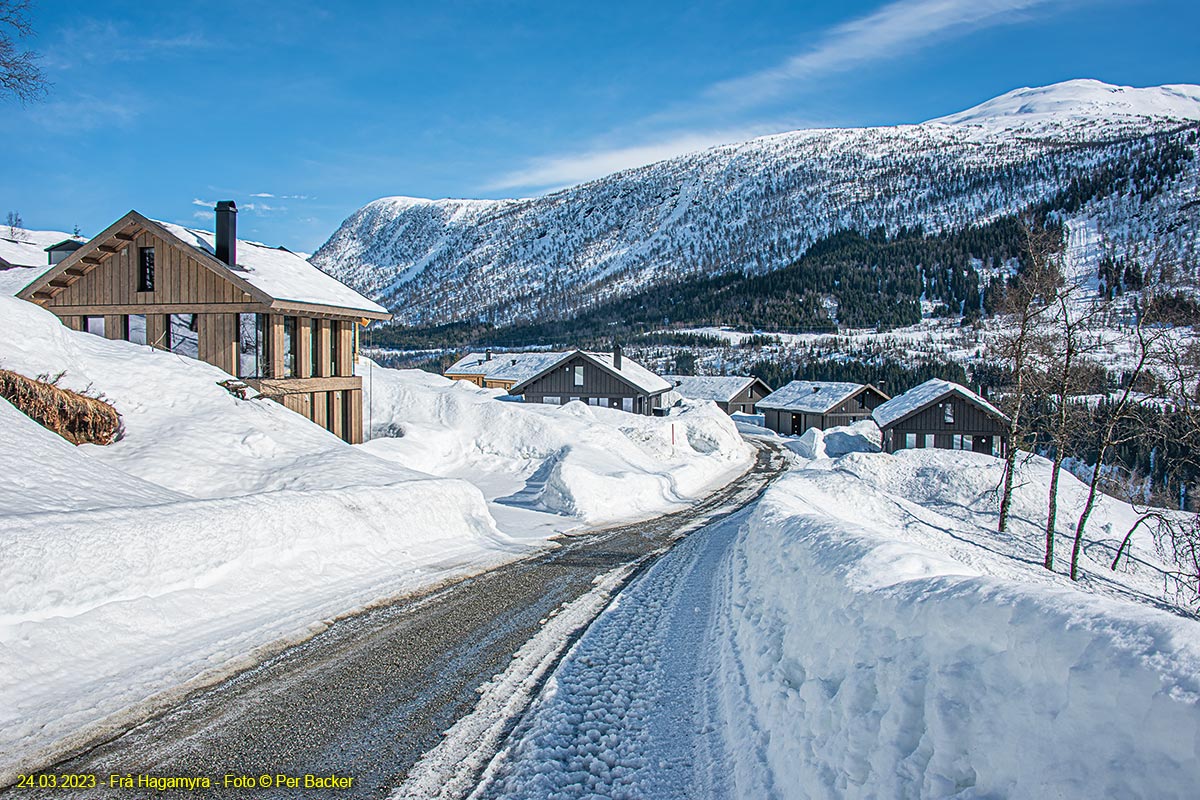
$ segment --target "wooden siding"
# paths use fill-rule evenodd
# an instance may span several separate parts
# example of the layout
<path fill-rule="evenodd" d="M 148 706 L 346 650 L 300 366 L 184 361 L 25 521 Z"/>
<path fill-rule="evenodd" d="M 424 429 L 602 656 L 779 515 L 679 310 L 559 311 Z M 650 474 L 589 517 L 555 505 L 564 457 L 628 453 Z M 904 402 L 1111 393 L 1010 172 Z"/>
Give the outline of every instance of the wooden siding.
<path fill-rule="evenodd" d="M 786 410 L 770 409 L 762 409 L 766 427 L 784 435 L 801 434 L 812 426 L 821 430 L 848 425 L 870 418 L 873 410 L 888 399 L 870 386 L 865 387 L 824 413 L 795 412 Z M 863 398 L 865 408 L 859 405 L 859 397 Z"/>
<path fill-rule="evenodd" d="M 207 267 L 187 252 L 186 246 L 172 240 L 158 238 L 148 231 L 142 231 L 134 240 L 47 302 L 46 306 L 52 310 L 58 307 L 142 306 L 172 304 L 192 307 L 209 304 L 257 304 L 239 288 Z M 141 247 L 153 247 L 155 251 L 155 288 L 153 292 L 138 292 L 138 252 Z"/>
<path fill-rule="evenodd" d="M 558 397 L 563 404 L 574 398 L 586 399 L 595 398 L 603 401 L 603 405 L 611 407 L 621 407 L 620 401 L 625 398 L 646 397 L 641 414 L 651 414 L 653 409 L 661 406 L 661 393 L 651 396 L 614 374 L 601 368 L 585 357 L 577 355 L 525 386 L 522 393 L 527 402 L 542 403 L 546 397 Z M 574 385 L 575 366 L 583 366 L 583 386 Z"/>
<path fill-rule="evenodd" d="M 976 403 L 953 393 L 942 398 L 915 414 L 887 427 L 885 431 L 885 448 L 890 452 L 904 448 L 906 434 L 915 434 L 918 447 L 924 447 L 926 434 L 934 436 L 934 448 L 950 449 L 954 435 L 963 435 L 975 437 L 1003 437 L 1007 430 L 1007 423 Z M 953 407 L 953 423 L 945 422 L 945 406 L 949 402 Z"/>

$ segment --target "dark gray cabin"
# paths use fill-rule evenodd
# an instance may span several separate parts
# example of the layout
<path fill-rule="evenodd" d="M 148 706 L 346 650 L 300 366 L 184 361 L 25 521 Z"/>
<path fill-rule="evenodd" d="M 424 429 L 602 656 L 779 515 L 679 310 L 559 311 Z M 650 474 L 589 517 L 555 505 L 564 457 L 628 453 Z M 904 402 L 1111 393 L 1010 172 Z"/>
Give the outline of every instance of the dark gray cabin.
<path fill-rule="evenodd" d="M 834 427 L 848 425 L 871 417 L 872 411 L 889 399 L 887 395 L 872 385 L 840 382 L 792 381 L 756 403 L 759 412 L 764 414 L 766 427 L 784 435 L 801 435 L 811 426 L 822 430 Z"/>
<path fill-rule="evenodd" d="M 985 399 L 961 385 L 938 379 L 932 379 L 878 407 L 872 415 L 883 433 L 882 449 L 886 452 L 917 448 L 930 448 L 966 450 L 1000 456 L 1004 455 L 1004 442 L 1009 423 L 1008 418 Z"/>
<path fill-rule="evenodd" d="M 651 415 L 662 406 L 662 396 L 672 387 L 667 381 L 624 356 L 617 345 L 612 353 L 583 352 L 578 350 L 566 353 L 538 373 L 509 388 L 509 394 L 523 396 L 525 402 L 559 405 L 578 400 L 590 405 L 621 409 L 632 413 Z"/>

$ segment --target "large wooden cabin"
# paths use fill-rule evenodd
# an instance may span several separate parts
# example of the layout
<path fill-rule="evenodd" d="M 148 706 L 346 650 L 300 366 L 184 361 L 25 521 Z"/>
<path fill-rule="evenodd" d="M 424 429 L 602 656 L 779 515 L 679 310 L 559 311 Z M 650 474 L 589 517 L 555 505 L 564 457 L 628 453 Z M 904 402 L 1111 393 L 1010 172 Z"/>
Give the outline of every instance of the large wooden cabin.
<path fill-rule="evenodd" d="M 1002 457 L 1005 452 L 1005 438 L 1009 425 L 1009 418 L 985 399 L 969 389 L 958 384 L 938 379 L 932 379 L 877 407 L 872 414 L 883 435 L 883 450 L 887 452 L 917 448 L 968 450 Z"/>
<path fill-rule="evenodd" d="M 362 441 L 362 381 L 354 373 L 358 325 L 391 318 L 387 311 L 288 250 L 236 239 L 236 205 L 224 200 L 216 206 L 216 235 L 149 219 L 133 210 L 19 291 L 17 296 L 48 308 L 69 327 L 174 352 L 206 361 L 237 377 L 256 391 L 299 413 L 353 444 Z"/>

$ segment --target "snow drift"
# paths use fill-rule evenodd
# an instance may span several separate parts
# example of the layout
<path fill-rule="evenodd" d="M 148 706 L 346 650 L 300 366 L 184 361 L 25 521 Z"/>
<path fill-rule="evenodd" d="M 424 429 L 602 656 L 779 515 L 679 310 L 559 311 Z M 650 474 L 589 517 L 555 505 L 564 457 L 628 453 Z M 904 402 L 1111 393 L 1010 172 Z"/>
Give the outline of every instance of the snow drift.
<path fill-rule="evenodd" d="M 363 359 L 359 368 L 369 405 L 365 415 L 372 440 L 363 446 L 371 453 L 426 473 L 449 476 L 486 473 L 507 477 L 508 494 L 496 502 L 551 512 L 592 524 L 634 519 L 668 511 L 700 497 L 748 468 L 754 449 L 742 440 L 733 422 L 711 402 L 694 402 L 675 409 L 665 418 L 649 417 L 574 402 L 559 406 L 504 402 L 504 391 L 487 390 L 415 370 L 402 371 L 382 369 Z"/>
<path fill-rule="evenodd" d="M 725 667 L 746 681 L 728 683 L 729 740 L 741 774 L 760 774 L 765 763 L 782 795 L 811 798 L 906 797 L 1194 797 L 1200 752 L 1200 625 L 1189 617 L 1165 612 L 1160 578 L 1141 541 L 1137 571 L 1110 576 L 1103 561 L 1112 554 L 1102 539 L 1119 537 L 1133 518 L 1133 509 L 1104 497 L 1101 501 L 1085 567 L 1091 578 L 1081 587 L 1040 568 L 1038 528 L 1049 468 L 1041 458 L 1028 463 L 1016 496 L 1014 530 L 1007 538 L 993 532 L 998 460 L 972 453 L 916 450 L 890 455 L 861 453 L 807 465 L 770 488 L 745 530 L 732 564 L 732 590 L 723 613 L 731 638 L 723 643 Z M 1082 484 L 1065 475 L 1062 501 L 1068 514 L 1081 502 Z"/>

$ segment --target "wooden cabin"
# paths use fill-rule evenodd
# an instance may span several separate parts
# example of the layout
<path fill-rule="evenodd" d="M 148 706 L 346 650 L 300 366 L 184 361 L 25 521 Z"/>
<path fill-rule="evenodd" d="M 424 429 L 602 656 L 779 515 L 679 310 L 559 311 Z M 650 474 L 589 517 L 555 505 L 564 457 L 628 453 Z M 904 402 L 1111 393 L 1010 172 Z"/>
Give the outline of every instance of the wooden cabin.
<path fill-rule="evenodd" d="M 902 449 L 931 448 L 965 450 L 1003 456 L 1009 419 L 987 400 L 964 386 L 939 379 L 932 379 L 879 406 L 872 415 L 883 434 L 882 449 L 886 452 L 895 452 Z"/>
<path fill-rule="evenodd" d="M 792 381 L 759 401 L 756 408 L 765 416 L 765 427 L 785 435 L 799 435 L 813 427 L 823 430 L 834 427 L 847 425 L 870 418 L 873 410 L 888 400 L 888 396 L 872 385 L 846 382 Z"/>
<path fill-rule="evenodd" d="M 624 356 L 619 345 L 610 353 L 575 351 L 559 353 L 538 353 L 538 371 L 518 382 L 509 389 L 509 394 L 522 396 L 525 402 L 542 403 L 558 405 L 577 400 L 591 405 L 612 408 L 643 415 L 652 415 L 663 409 L 663 396 L 672 386 L 667 381 Z M 534 363 L 532 359 L 525 366 L 532 367 Z"/>
<path fill-rule="evenodd" d="M 716 403 L 726 414 L 755 414 L 756 404 L 771 393 L 770 387 L 758 378 L 750 376 L 699 376 L 665 375 L 662 377 L 672 384 L 674 391 L 684 398 L 696 400 L 709 400 Z"/>
<path fill-rule="evenodd" d="M 358 325 L 391 318 L 387 310 L 331 277 L 291 251 L 236 239 L 236 204 L 224 200 L 216 206 L 216 234 L 151 220 L 133 210 L 84 245 L 65 254 L 61 261 L 16 294 L 57 314 L 68 327 L 166 350 L 212 363 L 267 397 L 304 416 L 351 443 L 362 441 L 362 381 L 354 375 Z"/>

